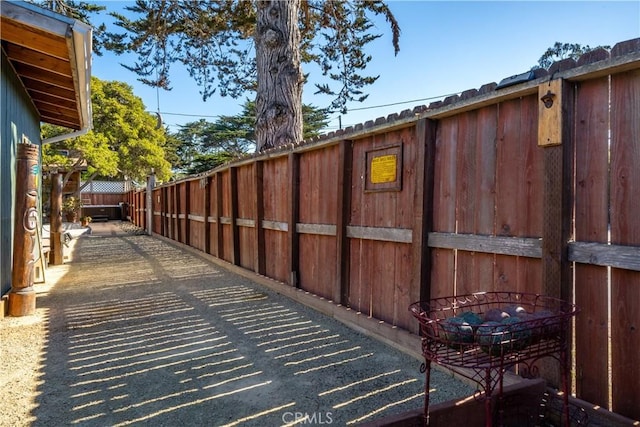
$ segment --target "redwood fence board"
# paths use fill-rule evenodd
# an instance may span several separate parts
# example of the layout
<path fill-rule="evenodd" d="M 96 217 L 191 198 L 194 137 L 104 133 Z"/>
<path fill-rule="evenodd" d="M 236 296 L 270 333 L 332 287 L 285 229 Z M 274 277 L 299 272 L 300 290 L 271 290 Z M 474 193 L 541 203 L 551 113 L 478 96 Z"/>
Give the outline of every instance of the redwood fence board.
<path fill-rule="evenodd" d="M 608 144 L 607 127 L 601 124 L 608 122 L 609 108 L 609 90 L 608 77 L 578 83 L 576 87 L 575 138 L 576 177 L 575 198 L 575 241 L 585 241 L 607 243 L 608 239 L 609 204 L 608 191 Z M 590 332 L 576 336 L 576 386 L 578 393 L 591 402 L 607 408 L 609 404 L 609 344 L 607 268 L 577 263 L 575 267 L 576 286 L 580 286 L 576 293 L 576 304 L 582 309 L 582 313 L 576 319 L 576 329 Z"/>
<path fill-rule="evenodd" d="M 266 275 L 282 282 L 287 282 L 291 271 L 286 254 L 288 253 L 288 243 L 287 228 L 281 227 L 276 229 L 277 225 L 288 225 L 288 194 L 289 182 L 288 159 L 284 157 L 263 162 L 263 176 L 262 181 L 264 220 L 262 227 L 265 228 L 264 221 L 272 222 L 273 226 L 265 230 L 264 238 L 265 242 L 265 271 Z"/>
<path fill-rule="evenodd" d="M 640 69 L 611 76 L 611 200 L 611 243 L 615 244 L 640 246 L 640 223 L 638 212 L 640 193 L 640 95 Z M 612 381 L 612 410 L 640 420 L 640 406 L 637 399 L 640 394 L 640 365 L 638 361 L 638 351 L 640 344 L 640 272 L 612 268 L 611 275 L 612 308 L 611 312 L 612 334 L 612 366 L 614 366 Z"/>
<path fill-rule="evenodd" d="M 457 232 L 455 223 L 456 217 L 456 207 L 457 165 L 455 161 L 457 154 L 458 132 L 458 122 L 455 116 L 440 120 L 437 124 L 435 147 L 434 191 L 433 200 L 433 231 L 453 233 Z M 447 297 L 456 293 L 454 285 L 455 281 L 455 250 L 436 249 L 432 253 L 431 298 Z"/>

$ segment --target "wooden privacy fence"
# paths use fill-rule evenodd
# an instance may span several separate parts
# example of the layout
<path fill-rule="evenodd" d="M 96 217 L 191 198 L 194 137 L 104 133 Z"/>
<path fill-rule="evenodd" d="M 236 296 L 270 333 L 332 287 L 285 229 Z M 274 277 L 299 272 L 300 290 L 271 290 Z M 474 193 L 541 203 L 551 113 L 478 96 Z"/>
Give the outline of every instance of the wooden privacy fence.
<path fill-rule="evenodd" d="M 582 56 L 579 61 L 563 60 L 546 69 L 512 79 L 517 85 L 501 87 L 493 83 L 438 102 L 330 134 L 316 140 L 243 159 L 204 174 L 152 189 L 152 231 L 246 269 L 304 290 L 401 329 L 417 332 L 417 323 L 406 309 L 412 301 L 476 292 L 502 290 L 537 293 L 573 301 L 581 309 L 574 326 L 575 391 L 578 398 L 638 420 L 640 414 L 640 166 L 640 38 L 618 44 L 610 51 L 598 50 Z M 132 222 L 146 228 L 146 191 L 129 193 Z M 553 370 L 544 373 L 553 382 Z"/>

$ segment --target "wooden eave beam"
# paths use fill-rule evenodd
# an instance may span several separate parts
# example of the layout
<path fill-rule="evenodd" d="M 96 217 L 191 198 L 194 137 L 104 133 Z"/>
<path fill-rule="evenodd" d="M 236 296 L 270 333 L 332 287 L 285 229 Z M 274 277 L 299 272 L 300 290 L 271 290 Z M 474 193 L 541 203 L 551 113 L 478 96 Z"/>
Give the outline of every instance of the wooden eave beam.
<path fill-rule="evenodd" d="M 64 88 L 70 91 L 76 92 L 75 90 L 73 79 L 70 75 L 62 75 L 55 73 L 50 73 L 27 64 L 14 62 L 13 64 L 17 74 L 24 80 L 28 78 L 28 79 L 45 83 Z"/>
<path fill-rule="evenodd" d="M 68 60 L 64 60 L 36 51 L 20 46 L 9 43 L 5 44 L 5 51 L 9 60 L 15 62 L 29 65 L 45 71 L 49 73 L 55 73 L 65 77 L 72 76 L 72 72 L 70 64 Z"/>
<path fill-rule="evenodd" d="M 74 123 L 78 121 L 78 119 L 73 110 L 57 108 L 53 106 L 47 105 L 43 105 L 37 101 L 35 101 L 37 107 L 42 117 L 47 118 L 52 117 L 56 117 L 58 120 L 74 122 Z"/>
<path fill-rule="evenodd" d="M 37 100 L 43 103 L 55 106 L 59 106 L 65 108 L 70 109 L 75 111 L 77 108 L 77 103 L 75 98 L 60 97 L 44 92 L 36 91 L 29 89 L 29 93 L 33 99 Z"/>
<path fill-rule="evenodd" d="M 77 119 L 72 121 L 63 120 L 60 116 L 53 117 L 49 116 L 41 115 L 41 121 L 43 121 L 51 124 L 60 126 L 76 130 L 80 129 L 79 123 L 78 123 Z"/>
<path fill-rule="evenodd" d="M 53 82 L 34 79 L 23 75 L 22 80 L 27 88 L 35 91 L 48 93 L 62 98 L 69 99 L 75 98 L 75 91 L 68 86 L 68 81 L 64 80 L 60 80 L 57 82 Z M 52 80 L 50 77 L 46 80 Z"/>
<path fill-rule="evenodd" d="M 2 39 L 12 44 L 63 60 L 69 61 L 70 56 L 65 37 L 56 36 L 8 19 L 3 18 L 1 23 L 2 27 Z"/>

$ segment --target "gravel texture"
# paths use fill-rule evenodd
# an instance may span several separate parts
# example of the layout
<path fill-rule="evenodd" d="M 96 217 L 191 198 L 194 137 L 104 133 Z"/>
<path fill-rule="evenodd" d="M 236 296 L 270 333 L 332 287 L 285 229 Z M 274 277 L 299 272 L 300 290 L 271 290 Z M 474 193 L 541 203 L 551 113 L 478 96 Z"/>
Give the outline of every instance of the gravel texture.
<path fill-rule="evenodd" d="M 0 400 L 2 407 L 0 426 L 117 426 L 153 424 L 159 426 L 214 426 L 355 425 L 422 407 L 424 395 L 424 374 L 419 372 L 421 361 L 350 329 L 340 323 L 164 241 L 142 235 L 133 227 L 113 222 L 92 225 L 93 233 L 80 235 L 70 243 L 68 264 L 47 269 L 47 283 L 38 285 L 37 313 L 32 317 L 0 319 Z M 432 371 L 430 400 L 434 403 L 471 395 L 474 389 L 439 371 Z"/>

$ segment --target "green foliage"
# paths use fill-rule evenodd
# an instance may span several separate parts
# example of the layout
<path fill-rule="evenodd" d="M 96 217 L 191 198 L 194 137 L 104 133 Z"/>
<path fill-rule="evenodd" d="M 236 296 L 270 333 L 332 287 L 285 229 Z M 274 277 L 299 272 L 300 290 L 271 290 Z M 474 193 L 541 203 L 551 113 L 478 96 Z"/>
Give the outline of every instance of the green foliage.
<path fill-rule="evenodd" d="M 196 154 L 186 170 L 186 175 L 192 175 L 197 174 L 211 170 L 233 160 L 234 156 L 227 152 L 218 152 L 220 153 Z"/>
<path fill-rule="evenodd" d="M 547 49 L 540 58 L 536 67 L 548 69 L 554 62 L 569 58 L 576 60 L 582 55 L 587 52 L 601 48 L 610 49 L 610 46 L 599 46 L 592 48 L 588 45 L 583 46 L 576 43 L 573 44 L 556 42 L 553 46 Z"/>
<path fill-rule="evenodd" d="M 222 96 L 238 97 L 245 93 L 256 89 L 256 65 L 252 39 L 256 33 L 256 10 L 253 1 L 221 1 L 139 0 L 133 5 L 127 6 L 128 16 L 135 15 L 135 20 L 113 12 L 117 24 L 125 32 L 111 35 L 111 45 L 118 52 L 135 52 L 138 57 L 137 63 L 126 67 L 139 75 L 142 83 L 170 90 L 170 66 L 175 63 L 185 68 L 202 89 L 201 94 L 205 100 L 219 89 Z M 331 108 L 344 110 L 348 101 L 363 101 L 367 97 L 362 88 L 375 82 L 379 76 L 367 76 L 362 73 L 372 58 L 365 50 L 368 44 L 381 36 L 373 31 L 372 16 L 381 15 L 386 19 L 392 31 L 394 52 L 398 53 L 400 31 L 397 21 L 387 6 L 381 1 L 317 1 L 302 1 L 300 9 L 299 23 L 302 39 L 299 47 L 302 63 L 315 63 L 336 86 L 326 83 L 316 84 L 317 91 L 335 97 Z"/>
<path fill-rule="evenodd" d="M 241 156 L 255 150 L 256 145 L 254 127 L 256 111 L 255 102 L 247 100 L 243 105 L 242 112 L 234 116 L 221 116 L 214 122 L 209 122 L 203 119 L 182 125 L 177 133 L 168 135 L 168 156 L 174 169 L 183 171 L 189 174 L 199 173 L 216 167 L 227 162 L 233 158 Z M 303 105 L 304 127 L 304 139 L 317 136 L 328 123 L 328 111 L 309 105 Z"/>
<path fill-rule="evenodd" d="M 159 180 L 168 180 L 171 174 L 170 165 L 164 157 L 165 130 L 157 127 L 157 120 L 155 115 L 146 112 L 142 100 L 134 95 L 130 86 L 124 83 L 103 81 L 94 77 L 91 82 L 91 91 L 94 128 L 86 135 L 52 144 L 45 145 L 43 159 L 43 164 L 49 167 L 62 166 L 66 168 L 83 166 L 86 162 L 89 174 L 96 174 L 105 178 L 126 176 L 142 182 L 153 167 Z M 43 125 L 43 137 L 50 137 L 64 133 L 63 129 L 49 125 Z M 60 154 L 62 150 L 69 151 L 69 159 Z"/>
<path fill-rule="evenodd" d="M 81 201 L 77 197 L 71 196 L 66 198 L 65 198 L 62 204 L 61 209 L 62 213 L 78 213 L 81 207 Z"/>

